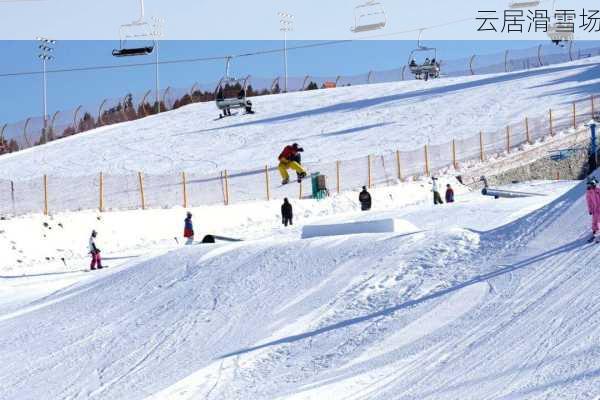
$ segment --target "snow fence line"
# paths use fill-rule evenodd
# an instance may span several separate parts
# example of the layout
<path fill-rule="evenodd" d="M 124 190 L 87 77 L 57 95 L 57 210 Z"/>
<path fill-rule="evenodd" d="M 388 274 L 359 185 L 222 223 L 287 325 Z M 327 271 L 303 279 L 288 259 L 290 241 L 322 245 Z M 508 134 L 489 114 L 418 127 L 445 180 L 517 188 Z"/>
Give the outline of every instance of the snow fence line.
<path fill-rule="evenodd" d="M 147 175 L 142 172 L 128 175 L 106 175 L 102 172 L 92 176 L 65 177 L 55 178 L 45 175 L 40 179 L 22 181 L 0 180 L 0 216 L 15 216 L 30 213 L 42 213 L 46 215 L 58 212 L 96 209 L 100 211 L 157 208 L 188 207 L 221 203 L 227 205 L 237 202 L 291 198 L 305 199 L 312 197 L 312 187 L 306 182 L 282 186 L 272 183 L 280 180 L 277 167 L 268 165 L 263 168 L 246 171 L 235 171 L 225 170 L 215 175 L 204 175 L 186 172 L 160 175 Z M 533 118 L 526 117 L 519 123 L 509 124 L 495 131 L 482 132 L 470 137 L 408 151 L 395 150 L 378 155 L 369 155 L 356 159 L 323 163 L 306 163 L 310 172 L 325 175 L 328 179 L 328 194 L 338 194 L 363 187 L 386 186 L 423 176 L 428 177 L 442 170 L 461 171 L 464 164 L 476 162 L 482 163 L 502 157 L 536 144 L 540 145 L 562 132 L 570 132 L 579 135 L 585 124 L 596 117 L 597 96 L 592 96 L 549 111 L 546 115 Z"/>

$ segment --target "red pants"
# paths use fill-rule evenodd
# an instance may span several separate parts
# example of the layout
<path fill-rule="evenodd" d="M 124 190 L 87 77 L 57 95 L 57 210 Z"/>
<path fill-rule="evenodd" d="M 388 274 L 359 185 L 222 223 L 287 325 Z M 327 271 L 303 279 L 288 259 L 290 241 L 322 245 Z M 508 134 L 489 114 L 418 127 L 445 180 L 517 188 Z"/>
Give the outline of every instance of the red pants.
<path fill-rule="evenodd" d="M 92 256 L 91 262 L 90 269 L 94 269 L 96 268 L 96 264 L 100 269 L 102 267 L 101 258 L 99 251 L 98 253 L 91 253 L 91 258 Z"/>
<path fill-rule="evenodd" d="M 596 233 L 600 233 L 600 212 L 597 212 L 592 214 L 592 230 L 596 235 Z"/>

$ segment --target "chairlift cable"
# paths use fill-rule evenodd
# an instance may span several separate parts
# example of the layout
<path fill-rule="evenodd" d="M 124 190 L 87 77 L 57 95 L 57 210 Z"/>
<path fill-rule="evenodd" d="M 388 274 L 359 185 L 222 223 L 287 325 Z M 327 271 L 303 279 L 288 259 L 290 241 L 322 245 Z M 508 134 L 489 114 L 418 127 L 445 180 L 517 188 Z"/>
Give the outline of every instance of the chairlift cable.
<path fill-rule="evenodd" d="M 323 47 L 373 39 L 396 36 L 409 33 L 414 33 L 425 30 L 431 30 L 473 20 L 475 18 L 466 18 L 435 25 L 388 33 L 370 35 L 360 39 L 346 39 L 291 46 L 287 48 L 288 51 L 301 50 L 305 49 Z M 145 62 L 141 63 L 134 63 L 119 65 L 104 65 L 56 69 L 52 69 L 45 71 L 49 74 L 57 73 L 78 72 L 131 68 L 150 66 L 155 66 L 157 62 Z M 229 56 L 214 56 L 207 57 L 167 60 L 159 61 L 158 65 L 166 65 L 203 62 L 226 60 Z M 281 53 L 285 50 L 279 47 L 274 49 L 262 50 L 234 55 L 230 57 L 237 58 L 258 56 L 270 54 Z M 39 71 L 24 71 L 22 72 L 0 73 L 0 78 L 39 75 L 44 72 Z"/>

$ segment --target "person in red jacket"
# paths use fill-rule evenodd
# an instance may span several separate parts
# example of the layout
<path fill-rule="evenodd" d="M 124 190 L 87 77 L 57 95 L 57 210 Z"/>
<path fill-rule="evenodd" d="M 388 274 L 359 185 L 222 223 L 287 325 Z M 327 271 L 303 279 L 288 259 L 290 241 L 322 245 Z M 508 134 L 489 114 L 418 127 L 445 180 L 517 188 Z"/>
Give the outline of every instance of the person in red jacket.
<path fill-rule="evenodd" d="M 287 171 L 290 168 L 297 172 L 298 176 L 299 183 L 307 174 L 306 170 L 296 161 L 294 161 L 299 154 L 305 150 L 295 143 L 290 146 L 286 146 L 282 152 L 279 157 L 279 164 L 278 169 L 282 177 L 282 185 L 285 185 L 289 183 L 289 175 Z"/>

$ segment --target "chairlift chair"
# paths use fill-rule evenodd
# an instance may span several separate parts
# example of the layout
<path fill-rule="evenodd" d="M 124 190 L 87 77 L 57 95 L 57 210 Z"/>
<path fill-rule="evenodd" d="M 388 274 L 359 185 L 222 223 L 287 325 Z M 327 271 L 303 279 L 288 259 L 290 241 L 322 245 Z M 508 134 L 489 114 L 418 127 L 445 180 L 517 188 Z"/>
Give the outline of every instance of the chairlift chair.
<path fill-rule="evenodd" d="M 560 23 L 556 23 L 554 24 L 550 24 L 548 27 L 547 33 L 550 39 L 555 45 L 560 46 L 564 46 L 563 42 L 569 42 L 574 40 L 574 32 L 570 32 L 562 31 L 561 28 Z"/>
<path fill-rule="evenodd" d="M 528 9 L 539 6 L 541 2 L 540 0 L 532 0 L 530 1 L 524 0 L 520 1 L 511 1 L 509 4 L 509 8 L 514 9 Z"/>
<path fill-rule="evenodd" d="M 548 25 L 547 34 L 551 41 L 557 46 L 564 47 L 564 42 L 574 41 L 574 32 L 569 32 L 563 31 L 563 23 L 557 22 Z M 557 0 L 553 0 L 552 11 L 555 12 L 557 8 L 556 6 Z"/>
<path fill-rule="evenodd" d="M 120 29 L 120 34 L 119 49 L 114 49 L 112 55 L 116 57 L 143 56 L 151 54 L 154 50 L 155 44 L 155 40 L 152 27 L 144 18 L 144 0 L 140 0 L 140 18 L 132 23 L 122 25 Z M 127 45 L 129 41 L 143 42 L 144 46 L 129 46 Z"/>
<path fill-rule="evenodd" d="M 419 36 L 417 48 L 412 51 L 409 56 L 408 63 L 410 71 L 414 74 L 416 79 L 426 81 L 431 78 L 434 79 L 440 77 L 441 68 L 440 63 L 437 58 L 437 49 L 432 47 L 428 47 L 421 44 L 421 32 Z M 429 53 L 434 57 L 426 58 L 422 63 L 418 63 L 415 57 L 417 53 Z M 430 59 L 429 63 L 425 62 Z"/>
<path fill-rule="evenodd" d="M 231 109 L 244 109 L 246 113 L 251 114 L 255 112 L 252 109 L 252 102 L 247 99 L 247 85 L 250 77 L 247 77 L 240 79 L 230 76 L 229 72 L 231 60 L 231 57 L 227 57 L 225 74 L 220 80 L 215 89 L 215 100 L 217 108 L 222 111 L 221 117 L 231 116 Z"/>
<path fill-rule="evenodd" d="M 383 5 L 375 0 L 369 0 L 365 3 L 355 7 L 354 14 L 354 26 L 349 29 L 354 33 L 359 33 L 377 30 L 384 28 L 387 23 L 387 16 Z"/>

